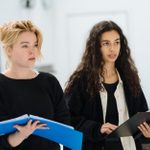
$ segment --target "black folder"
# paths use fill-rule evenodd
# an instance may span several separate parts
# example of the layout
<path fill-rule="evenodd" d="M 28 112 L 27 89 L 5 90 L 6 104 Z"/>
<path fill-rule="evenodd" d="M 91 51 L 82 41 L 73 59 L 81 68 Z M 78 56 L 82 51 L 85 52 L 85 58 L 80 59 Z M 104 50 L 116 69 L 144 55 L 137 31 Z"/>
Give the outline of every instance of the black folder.
<path fill-rule="evenodd" d="M 112 139 L 121 137 L 132 136 L 136 138 L 139 137 L 139 136 L 141 133 L 139 129 L 138 128 L 139 125 L 144 122 L 150 123 L 150 111 L 146 111 L 148 112 L 139 112 L 137 113 L 129 119 L 122 124 L 115 130 L 110 134 L 105 137 L 108 139 Z"/>

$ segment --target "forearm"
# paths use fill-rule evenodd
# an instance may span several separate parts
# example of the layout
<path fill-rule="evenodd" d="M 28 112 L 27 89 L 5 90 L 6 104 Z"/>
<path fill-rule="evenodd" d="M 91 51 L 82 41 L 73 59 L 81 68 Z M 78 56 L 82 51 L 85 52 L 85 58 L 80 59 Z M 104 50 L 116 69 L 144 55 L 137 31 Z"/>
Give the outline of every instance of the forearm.
<path fill-rule="evenodd" d="M 21 144 L 26 138 L 26 137 L 19 132 L 15 132 L 15 133 L 9 135 L 8 138 L 8 143 L 12 146 L 10 147 L 15 147 Z"/>
<path fill-rule="evenodd" d="M 44 127 L 45 127 L 46 124 L 38 124 L 39 122 L 38 120 L 36 121 L 29 120 L 27 124 L 24 126 L 17 125 L 13 126 L 19 131 L 12 134 L 11 133 L 8 137 L 8 143 L 12 146 L 10 147 L 15 147 L 19 145 L 28 137 L 37 129 Z"/>

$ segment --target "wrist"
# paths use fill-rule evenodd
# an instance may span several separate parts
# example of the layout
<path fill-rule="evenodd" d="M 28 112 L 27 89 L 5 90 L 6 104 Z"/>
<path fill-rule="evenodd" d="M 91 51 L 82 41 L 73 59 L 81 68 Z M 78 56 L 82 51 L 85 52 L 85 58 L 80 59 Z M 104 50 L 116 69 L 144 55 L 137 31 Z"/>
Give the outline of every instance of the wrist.
<path fill-rule="evenodd" d="M 11 147 L 15 147 L 22 143 L 26 138 L 27 137 L 21 134 L 21 133 L 17 131 L 17 132 L 14 133 L 9 135 L 7 141 L 8 139 L 8 143 L 9 143 Z"/>
<path fill-rule="evenodd" d="M 28 136 L 24 134 L 20 133 L 22 132 L 16 131 L 15 133 L 17 137 L 19 137 L 22 141 L 28 138 Z"/>

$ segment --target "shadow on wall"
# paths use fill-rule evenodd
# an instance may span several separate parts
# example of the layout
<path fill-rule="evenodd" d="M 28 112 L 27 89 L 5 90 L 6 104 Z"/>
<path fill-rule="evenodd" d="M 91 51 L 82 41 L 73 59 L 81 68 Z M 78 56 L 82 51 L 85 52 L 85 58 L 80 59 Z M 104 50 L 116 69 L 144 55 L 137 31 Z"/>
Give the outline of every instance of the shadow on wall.
<path fill-rule="evenodd" d="M 53 65 L 49 64 L 48 65 L 44 65 L 36 66 L 35 69 L 40 72 L 46 72 L 54 74 L 55 72 Z"/>

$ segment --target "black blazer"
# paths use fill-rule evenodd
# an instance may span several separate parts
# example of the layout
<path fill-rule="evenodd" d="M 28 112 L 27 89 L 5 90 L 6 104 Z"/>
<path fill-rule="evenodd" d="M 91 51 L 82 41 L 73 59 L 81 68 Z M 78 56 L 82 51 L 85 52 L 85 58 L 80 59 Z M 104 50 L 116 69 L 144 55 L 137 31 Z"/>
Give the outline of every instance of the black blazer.
<path fill-rule="evenodd" d="M 109 145 L 105 139 L 105 135 L 100 133 L 100 129 L 102 124 L 104 123 L 103 118 L 102 104 L 101 103 L 100 95 L 98 94 L 92 97 L 86 92 L 87 82 L 86 76 L 84 73 L 75 83 L 70 93 L 69 93 L 65 95 L 66 101 L 67 101 L 71 116 L 71 120 L 72 124 L 77 130 L 82 131 L 84 136 L 83 141 L 83 150 L 102 150 L 106 149 L 111 150 L 122 150 L 121 144 L 119 140 L 118 141 L 114 141 L 113 143 L 109 142 Z M 126 84 L 124 80 L 123 82 L 124 88 L 127 106 L 129 113 L 129 117 L 133 116 L 135 113 L 144 111 L 148 110 L 146 100 L 142 91 L 141 89 L 140 93 L 138 97 L 133 97 L 130 92 L 129 89 Z M 139 140 L 136 140 L 136 144 L 137 150 L 142 150 L 141 145 Z M 118 145 L 117 147 L 113 145 Z M 122 80 L 124 79 L 121 76 Z"/>

